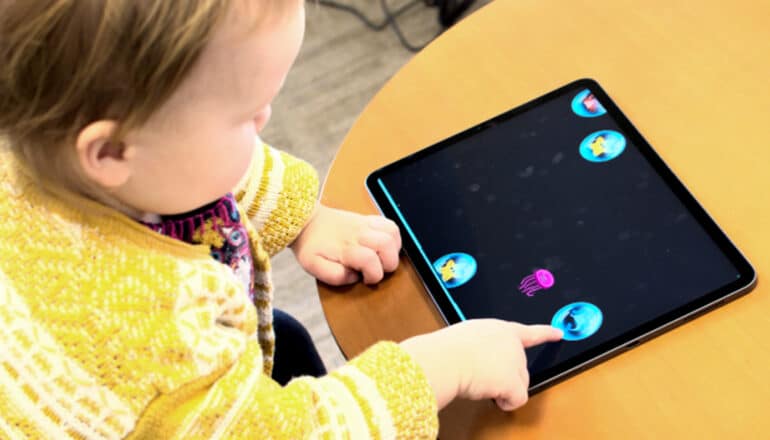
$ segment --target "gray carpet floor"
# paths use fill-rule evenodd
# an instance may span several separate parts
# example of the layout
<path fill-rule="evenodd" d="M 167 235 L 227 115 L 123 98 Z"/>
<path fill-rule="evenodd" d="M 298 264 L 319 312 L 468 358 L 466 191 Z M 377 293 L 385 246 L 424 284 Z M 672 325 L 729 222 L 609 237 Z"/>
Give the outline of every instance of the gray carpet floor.
<path fill-rule="evenodd" d="M 322 6 L 310 0 L 307 4 L 307 24 L 304 45 L 281 93 L 274 103 L 272 119 L 262 134 L 264 140 L 274 146 L 304 159 L 316 167 L 323 178 L 339 145 L 361 111 L 387 80 L 415 54 L 402 47 L 391 28 L 376 32 L 368 29 L 357 19 L 348 13 Z M 332 370 L 345 362 L 329 330 L 319 302 L 314 279 L 304 272 L 294 259 L 290 251 L 284 251 L 274 258 L 275 305 L 299 319 L 309 330 L 327 367 Z M 419 3 L 397 19 L 406 38 L 414 45 L 421 45 L 435 37 L 441 29 L 437 17 L 437 9 Z M 384 19 L 378 0 L 338 0 L 344 4 L 355 6 L 377 23 Z M 388 0 L 389 9 L 395 10 L 408 2 L 403 0 Z M 473 11 L 489 0 L 476 0 Z"/>

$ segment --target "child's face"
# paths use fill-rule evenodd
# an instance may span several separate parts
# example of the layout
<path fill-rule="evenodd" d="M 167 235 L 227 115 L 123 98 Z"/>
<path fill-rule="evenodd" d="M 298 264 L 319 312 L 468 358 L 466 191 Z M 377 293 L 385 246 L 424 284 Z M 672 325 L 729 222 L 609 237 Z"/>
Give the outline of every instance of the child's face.
<path fill-rule="evenodd" d="M 112 194 L 123 203 L 143 213 L 169 214 L 180 213 L 205 205 L 231 191 L 246 172 L 255 146 L 255 138 L 270 117 L 270 107 L 298 53 L 304 31 L 304 8 L 302 0 L 293 0 L 297 5 L 271 5 L 266 17 L 254 28 L 254 2 L 236 2 L 234 9 L 214 33 L 212 41 L 204 50 L 197 64 L 164 106 L 143 126 L 128 133 L 125 140 L 133 165 L 129 181 Z M 251 9 L 248 5 L 238 3 L 252 3 Z"/>

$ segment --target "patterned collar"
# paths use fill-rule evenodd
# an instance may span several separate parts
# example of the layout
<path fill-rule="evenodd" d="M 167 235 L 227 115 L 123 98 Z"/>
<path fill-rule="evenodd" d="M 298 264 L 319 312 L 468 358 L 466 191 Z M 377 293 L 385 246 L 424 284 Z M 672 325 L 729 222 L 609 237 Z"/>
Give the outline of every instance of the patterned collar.
<path fill-rule="evenodd" d="M 221 263 L 230 267 L 243 284 L 251 299 L 254 300 L 254 278 L 253 259 L 249 243 L 248 234 L 242 223 L 235 199 L 232 194 L 228 193 L 223 197 L 211 203 L 187 213 L 161 216 L 159 222 L 140 222 L 156 232 L 192 244 L 204 244 L 209 246 L 212 257 Z"/>

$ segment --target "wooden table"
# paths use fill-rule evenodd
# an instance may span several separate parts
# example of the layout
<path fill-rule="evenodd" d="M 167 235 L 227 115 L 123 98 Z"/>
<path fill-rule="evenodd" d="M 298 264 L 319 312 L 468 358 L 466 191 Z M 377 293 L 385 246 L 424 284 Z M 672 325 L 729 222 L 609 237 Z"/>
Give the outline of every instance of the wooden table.
<path fill-rule="evenodd" d="M 770 2 L 749 0 L 703 0 L 699 2 L 662 0 L 496 0 L 448 31 L 401 69 L 365 109 L 340 148 L 323 189 L 322 201 L 327 205 L 368 213 L 377 213 L 362 183 L 370 171 L 575 79 L 588 76 L 597 79 L 754 265 L 761 281 L 752 293 L 534 396 L 525 407 L 509 415 L 495 409 L 490 402 L 457 402 L 441 412 L 441 439 L 699 438 L 770 439 L 770 290 L 764 285 L 770 254 Z M 360 285 L 335 290 L 319 284 L 319 293 L 330 327 L 344 353 L 350 358 L 381 338 L 398 340 L 444 326 L 409 262 L 405 258 L 397 272 L 374 289 Z"/>

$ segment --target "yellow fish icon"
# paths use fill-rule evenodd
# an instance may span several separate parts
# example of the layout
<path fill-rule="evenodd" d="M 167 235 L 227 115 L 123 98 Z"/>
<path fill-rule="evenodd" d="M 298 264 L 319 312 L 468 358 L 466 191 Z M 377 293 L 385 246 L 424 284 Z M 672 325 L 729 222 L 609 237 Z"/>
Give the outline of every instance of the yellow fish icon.
<path fill-rule="evenodd" d="M 454 278 L 455 278 L 455 262 L 452 258 L 445 263 L 441 267 L 439 272 L 440 272 L 443 281 L 446 282 Z"/>
<path fill-rule="evenodd" d="M 604 136 L 598 136 L 591 143 L 589 147 L 593 155 L 597 157 L 606 153 L 605 144 L 605 140 Z"/>

